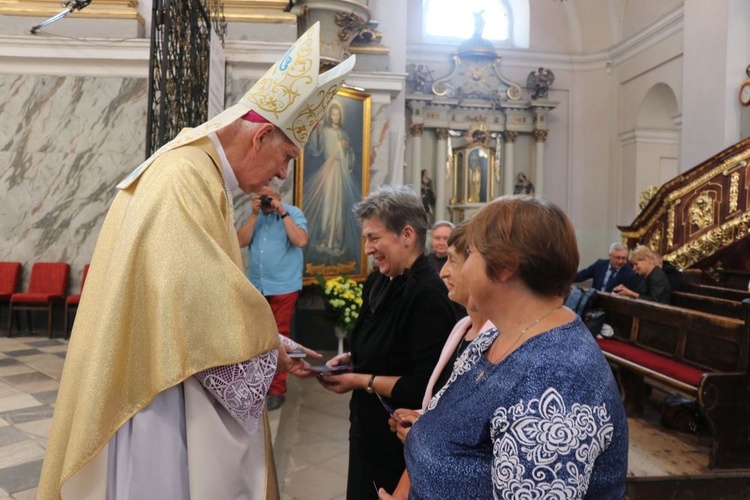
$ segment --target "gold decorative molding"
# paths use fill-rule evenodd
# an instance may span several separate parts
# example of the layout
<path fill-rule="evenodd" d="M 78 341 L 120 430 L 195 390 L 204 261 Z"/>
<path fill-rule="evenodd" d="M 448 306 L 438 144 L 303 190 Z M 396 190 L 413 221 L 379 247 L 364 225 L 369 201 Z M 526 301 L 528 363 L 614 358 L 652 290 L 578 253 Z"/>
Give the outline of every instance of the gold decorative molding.
<path fill-rule="evenodd" d="M 379 45 L 374 46 L 362 45 L 355 45 L 353 44 L 349 46 L 349 52 L 353 54 L 362 54 L 383 55 L 387 55 L 390 53 L 390 49 L 388 47 Z"/>
<path fill-rule="evenodd" d="M 729 206 L 729 213 L 732 213 L 738 210 L 739 188 L 740 175 L 738 171 L 731 174 L 730 183 L 730 188 L 729 195 L 730 193 Z"/>
<path fill-rule="evenodd" d="M 436 128 L 435 131 L 436 136 L 438 140 L 447 140 L 447 139 L 449 135 L 449 129 L 447 128 Z"/>
<path fill-rule="evenodd" d="M 626 231 L 621 231 L 621 236 L 626 240 L 635 238 L 639 239 L 643 237 L 648 228 L 649 222 L 661 217 L 664 213 L 667 207 L 681 199 L 685 195 L 696 190 L 718 175 L 729 175 L 733 170 L 745 167 L 750 156 L 750 151 L 746 144 L 750 139 L 745 139 L 742 143 L 738 143 L 728 156 L 715 166 L 705 171 L 692 181 L 678 188 L 673 187 L 682 181 L 683 176 L 679 176 L 665 184 L 659 189 L 669 192 L 652 210 L 641 212 L 630 227 L 638 227 L 638 230 Z"/>
<path fill-rule="evenodd" d="M 136 7 L 139 1 L 135 0 L 96 0 L 82 10 L 78 10 L 71 14 L 68 18 L 101 19 L 136 20 L 143 25 L 144 21 L 137 12 Z M 51 17 L 64 10 L 60 1 L 42 0 L 0 0 L 0 15 L 31 17 Z"/>
<path fill-rule="evenodd" d="M 289 12 L 283 12 L 289 2 L 285 0 L 223 0 L 224 10 L 224 16 L 228 22 L 253 23 L 297 24 L 297 16 Z"/>
<path fill-rule="evenodd" d="M 502 133 L 504 134 L 503 135 L 506 143 L 514 143 L 518 135 L 518 132 L 512 131 L 506 131 Z"/>
<path fill-rule="evenodd" d="M 672 248 L 674 245 L 675 221 L 675 208 L 677 204 L 674 204 L 670 206 L 668 213 L 667 239 L 667 248 Z"/>
<path fill-rule="evenodd" d="M 424 125 L 420 123 L 416 124 L 412 124 L 410 127 L 410 132 L 412 137 L 421 137 L 423 133 L 424 129 Z"/>
<path fill-rule="evenodd" d="M 680 248 L 679 250 L 664 257 L 679 268 L 686 268 L 694 264 L 700 260 L 713 254 L 732 243 L 746 238 L 750 227 L 750 213 L 746 213 L 741 216 L 720 226 L 709 231 L 704 235 Z"/>
<path fill-rule="evenodd" d="M 652 250 L 659 252 L 660 246 L 662 239 L 662 232 L 660 228 L 653 233 L 649 239 L 647 246 Z"/>
<path fill-rule="evenodd" d="M 545 143 L 547 139 L 548 134 L 548 130 L 534 129 L 533 134 L 537 143 Z"/>
<path fill-rule="evenodd" d="M 649 186 L 643 191 L 639 194 L 639 198 L 638 205 L 640 210 L 646 209 L 645 208 L 656 193 L 660 187 L 653 185 Z"/>
<path fill-rule="evenodd" d="M 714 223 L 714 203 L 716 195 L 713 191 L 704 191 L 692 202 L 688 208 L 688 217 L 691 224 L 697 226 L 698 230 L 702 230 L 710 226 Z"/>

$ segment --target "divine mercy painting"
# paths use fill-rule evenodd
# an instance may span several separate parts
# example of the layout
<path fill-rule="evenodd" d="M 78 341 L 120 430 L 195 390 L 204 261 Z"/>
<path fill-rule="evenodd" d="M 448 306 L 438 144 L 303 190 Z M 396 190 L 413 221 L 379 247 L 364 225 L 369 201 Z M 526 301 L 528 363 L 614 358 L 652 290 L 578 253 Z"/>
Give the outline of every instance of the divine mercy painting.
<path fill-rule="evenodd" d="M 348 90 L 341 90 L 328 105 L 323 118 L 313 130 L 301 156 L 296 183 L 297 204 L 303 211 L 307 220 L 309 240 L 305 250 L 305 283 L 311 283 L 316 275 L 327 277 L 340 275 L 362 280 L 367 274 L 364 251 L 359 224 L 351 210 L 367 192 L 369 178 L 369 142 L 370 96 Z"/>

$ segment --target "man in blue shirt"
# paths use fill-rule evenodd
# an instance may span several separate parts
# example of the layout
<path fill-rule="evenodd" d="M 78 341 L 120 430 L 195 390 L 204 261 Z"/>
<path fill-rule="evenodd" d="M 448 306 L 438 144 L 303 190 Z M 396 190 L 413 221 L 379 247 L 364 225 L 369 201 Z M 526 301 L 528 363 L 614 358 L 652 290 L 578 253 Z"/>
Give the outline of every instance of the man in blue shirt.
<path fill-rule="evenodd" d="M 279 333 L 288 337 L 293 313 L 302 285 L 303 263 L 303 248 L 308 242 L 307 222 L 301 210 L 294 206 L 281 203 L 279 190 L 271 186 L 266 186 L 252 196 L 252 212 L 238 232 L 238 239 L 241 247 L 249 245 L 249 255 L 248 278 L 267 300 L 275 317 Z M 284 403 L 286 390 L 286 371 L 275 375 L 267 400 L 268 410 L 275 410 Z"/>

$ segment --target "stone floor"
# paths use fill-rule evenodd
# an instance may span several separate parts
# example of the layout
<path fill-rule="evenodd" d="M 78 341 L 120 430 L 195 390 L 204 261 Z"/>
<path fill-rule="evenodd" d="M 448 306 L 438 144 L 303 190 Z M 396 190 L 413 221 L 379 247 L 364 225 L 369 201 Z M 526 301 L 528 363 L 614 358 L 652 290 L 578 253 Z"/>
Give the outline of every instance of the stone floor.
<path fill-rule="evenodd" d="M 31 499 L 35 497 L 60 377 L 67 348 L 67 341 L 34 337 L 0 338 L 0 499 Z M 290 377 L 286 404 L 279 410 L 269 413 L 274 437 L 275 458 L 283 500 L 324 500 L 343 499 L 345 495 L 348 451 L 348 397 L 335 395 L 325 390 L 313 380 L 301 380 Z"/>

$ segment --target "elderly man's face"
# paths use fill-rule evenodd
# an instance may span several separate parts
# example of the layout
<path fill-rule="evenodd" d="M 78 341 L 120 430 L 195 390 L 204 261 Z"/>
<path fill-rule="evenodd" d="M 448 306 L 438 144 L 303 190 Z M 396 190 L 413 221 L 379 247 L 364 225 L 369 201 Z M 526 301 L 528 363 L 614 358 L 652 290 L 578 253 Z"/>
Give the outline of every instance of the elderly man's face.
<path fill-rule="evenodd" d="M 628 257 L 628 250 L 621 250 L 619 251 L 614 251 L 609 254 L 610 262 L 613 269 L 618 269 L 624 265 L 627 261 Z"/>
<path fill-rule="evenodd" d="M 440 226 L 433 230 L 432 235 L 432 245 L 436 256 L 441 258 L 445 256 L 448 250 L 447 242 L 453 230 L 448 226 Z"/>
<path fill-rule="evenodd" d="M 276 177 L 283 180 L 287 177 L 289 162 L 300 156 L 300 149 L 285 137 L 280 140 L 276 139 L 275 132 L 262 136 L 256 146 L 248 137 L 248 141 L 251 145 L 244 157 L 239 168 L 235 170 L 240 189 L 246 193 L 259 192 L 261 188 L 267 185 Z"/>

